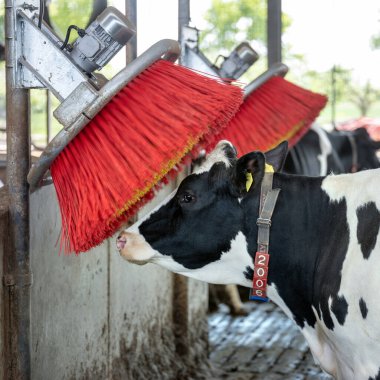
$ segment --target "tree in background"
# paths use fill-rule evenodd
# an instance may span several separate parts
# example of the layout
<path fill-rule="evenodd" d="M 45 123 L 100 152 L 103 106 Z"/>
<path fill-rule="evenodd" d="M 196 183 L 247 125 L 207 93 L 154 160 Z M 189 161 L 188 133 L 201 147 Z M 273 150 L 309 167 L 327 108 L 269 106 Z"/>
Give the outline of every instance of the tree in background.
<path fill-rule="evenodd" d="M 359 85 L 354 86 L 350 83 L 348 84 L 347 93 L 348 100 L 356 106 L 360 111 L 360 115 L 365 117 L 368 113 L 372 105 L 378 101 L 380 97 L 380 91 L 372 86 L 368 80 L 364 85 L 359 86 Z"/>
<path fill-rule="evenodd" d="M 238 0 L 234 1 L 218 0 L 212 0 L 211 8 L 206 12 L 205 19 L 210 26 L 201 33 L 202 49 L 210 53 L 216 52 L 218 54 L 223 51 L 228 52 L 232 50 L 239 42 L 246 41 L 257 41 L 263 43 L 266 41 L 266 0 Z"/>
<path fill-rule="evenodd" d="M 267 0 L 212 0 L 211 6 L 204 16 L 209 25 L 205 30 L 201 31 L 200 38 L 200 45 L 201 49 L 211 61 L 215 60 L 218 55 L 227 55 L 241 42 L 248 41 L 261 56 L 266 55 L 266 30 L 267 8 Z M 291 21 L 287 15 L 283 14 L 282 21 L 284 30 L 290 25 Z M 257 66 L 265 60 L 262 57 L 259 62 L 254 65 Z"/>
<path fill-rule="evenodd" d="M 200 35 L 200 48 L 212 62 L 220 55 L 228 55 L 234 47 L 243 41 L 248 41 L 261 56 L 260 60 L 242 78 L 243 82 L 251 80 L 266 69 L 266 49 L 267 41 L 266 34 L 267 0 L 212 0 L 210 8 L 204 16 L 209 25 Z M 351 70 L 340 66 L 334 66 L 334 84 L 331 71 L 319 72 L 308 70 L 306 61 L 302 54 L 294 54 L 291 45 L 283 45 L 283 60 L 290 68 L 287 79 L 313 91 L 327 94 L 330 99 L 335 99 L 335 104 L 354 104 L 362 116 L 368 113 L 369 109 L 378 100 L 379 92 L 368 83 L 364 85 L 353 82 Z M 283 27 L 283 32 L 290 26 L 292 21 L 289 15 L 283 13 L 282 19 Z M 373 47 L 380 48 L 380 34 L 372 38 Z M 353 111 L 342 118 L 354 117 L 356 111 Z"/>
<path fill-rule="evenodd" d="M 52 25 L 61 38 L 64 38 L 66 34 L 66 31 L 71 24 L 76 25 L 81 28 L 85 28 L 87 25 L 91 15 L 93 6 L 93 0 L 78 0 L 72 1 L 52 0 L 49 6 L 49 14 Z M 77 36 L 74 32 L 71 36 L 70 41 L 76 40 Z"/>
<path fill-rule="evenodd" d="M 372 36 L 371 41 L 371 45 L 373 49 L 380 49 L 380 33 L 377 35 Z"/>

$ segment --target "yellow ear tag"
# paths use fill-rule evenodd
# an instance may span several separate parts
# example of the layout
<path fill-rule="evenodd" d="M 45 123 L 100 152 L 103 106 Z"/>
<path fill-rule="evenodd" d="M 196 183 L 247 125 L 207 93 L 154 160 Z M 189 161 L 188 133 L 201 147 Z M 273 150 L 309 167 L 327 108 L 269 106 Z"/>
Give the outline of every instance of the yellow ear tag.
<path fill-rule="evenodd" d="M 265 164 L 265 172 L 272 173 L 274 173 L 274 169 L 273 166 L 266 163 Z"/>
<path fill-rule="evenodd" d="M 248 192 L 254 182 L 253 178 L 252 173 L 248 172 L 246 174 L 246 191 Z M 274 173 L 274 169 L 273 166 L 266 163 L 265 164 L 265 172 L 272 173 Z"/>
<path fill-rule="evenodd" d="M 253 183 L 253 178 L 252 173 L 248 172 L 246 174 L 246 191 L 248 192 Z"/>

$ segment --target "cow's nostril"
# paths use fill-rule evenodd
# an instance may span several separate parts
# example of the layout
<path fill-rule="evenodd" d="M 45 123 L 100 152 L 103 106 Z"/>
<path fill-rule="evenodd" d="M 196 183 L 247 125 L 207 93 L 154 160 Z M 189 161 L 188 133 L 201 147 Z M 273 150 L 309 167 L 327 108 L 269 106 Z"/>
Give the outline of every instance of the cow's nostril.
<path fill-rule="evenodd" d="M 120 250 L 124 248 L 127 242 L 127 238 L 125 236 L 121 236 L 121 234 L 117 239 L 116 245 L 118 250 Z"/>

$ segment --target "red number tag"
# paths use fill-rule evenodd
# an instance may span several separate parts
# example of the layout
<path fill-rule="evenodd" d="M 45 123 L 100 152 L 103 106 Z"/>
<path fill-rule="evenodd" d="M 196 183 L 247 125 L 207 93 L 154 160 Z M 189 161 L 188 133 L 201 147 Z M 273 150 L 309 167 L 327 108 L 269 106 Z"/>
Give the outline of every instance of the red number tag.
<path fill-rule="evenodd" d="M 254 278 L 265 278 L 266 280 L 268 273 L 268 267 L 260 266 L 255 266 L 254 271 Z"/>
<path fill-rule="evenodd" d="M 269 300 L 266 295 L 266 292 L 262 290 L 258 289 L 251 289 L 251 290 L 250 294 L 249 299 L 252 300 L 264 302 L 268 302 Z"/>
<path fill-rule="evenodd" d="M 268 267 L 269 261 L 269 259 L 270 255 L 265 253 L 257 252 L 256 251 L 255 261 L 254 265 L 257 266 L 263 266 Z"/>
<path fill-rule="evenodd" d="M 266 302 L 268 299 L 266 293 L 267 283 L 268 269 L 269 259 L 270 255 L 266 253 L 256 252 L 254 267 L 253 285 L 250 296 L 250 300 L 257 300 Z"/>

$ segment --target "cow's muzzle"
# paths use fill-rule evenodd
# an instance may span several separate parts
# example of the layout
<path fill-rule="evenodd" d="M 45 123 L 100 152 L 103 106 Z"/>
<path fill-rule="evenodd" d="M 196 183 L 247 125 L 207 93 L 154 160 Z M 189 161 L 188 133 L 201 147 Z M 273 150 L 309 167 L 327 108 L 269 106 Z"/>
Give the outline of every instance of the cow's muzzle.
<path fill-rule="evenodd" d="M 122 257 L 128 261 L 135 264 L 142 265 L 147 263 L 155 256 L 155 252 L 149 244 L 147 243 L 142 235 L 138 233 L 124 231 L 119 234 L 116 240 L 116 245 L 117 249 Z"/>
<path fill-rule="evenodd" d="M 119 235 L 117 238 L 116 244 L 117 248 L 119 251 L 124 248 L 127 242 L 127 238 L 122 235 Z"/>

